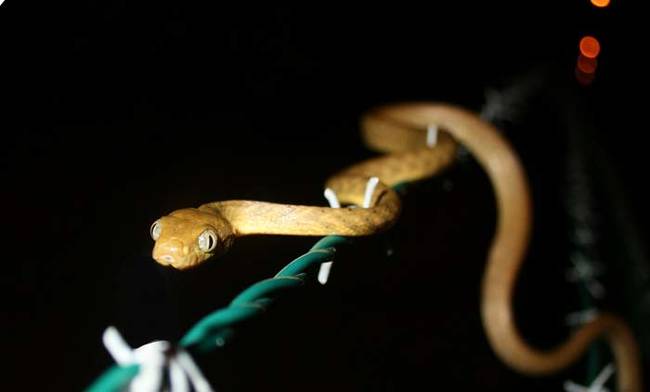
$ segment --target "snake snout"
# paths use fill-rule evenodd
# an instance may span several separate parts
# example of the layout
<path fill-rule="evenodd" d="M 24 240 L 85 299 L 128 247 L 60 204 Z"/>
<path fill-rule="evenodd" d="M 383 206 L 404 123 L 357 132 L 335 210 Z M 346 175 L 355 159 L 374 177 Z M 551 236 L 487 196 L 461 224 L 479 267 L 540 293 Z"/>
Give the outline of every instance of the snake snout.
<path fill-rule="evenodd" d="M 178 263 L 184 259 L 184 249 L 183 243 L 179 240 L 169 240 L 162 242 L 158 242 L 154 248 L 152 257 L 158 262 L 163 265 L 174 265 Z"/>

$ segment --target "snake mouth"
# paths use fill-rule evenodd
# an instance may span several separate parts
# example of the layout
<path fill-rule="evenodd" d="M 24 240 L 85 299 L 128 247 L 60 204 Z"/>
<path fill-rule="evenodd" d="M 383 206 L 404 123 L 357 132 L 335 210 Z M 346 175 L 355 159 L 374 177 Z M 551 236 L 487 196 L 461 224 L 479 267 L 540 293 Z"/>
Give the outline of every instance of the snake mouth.
<path fill-rule="evenodd" d="M 167 254 L 163 253 L 153 252 L 152 256 L 155 261 L 164 266 L 173 266 L 177 261 L 171 254 Z"/>
<path fill-rule="evenodd" d="M 178 258 L 170 254 L 155 254 L 153 257 L 155 261 L 164 266 L 169 266 L 180 270 L 189 268 L 197 264 L 194 259 L 190 257 Z"/>
<path fill-rule="evenodd" d="M 166 267 L 171 267 L 175 269 L 182 270 L 188 269 L 200 264 L 201 259 L 194 254 L 180 254 L 177 252 L 170 252 L 165 249 L 157 249 L 155 248 L 152 256 L 155 261 L 159 264 Z"/>
<path fill-rule="evenodd" d="M 190 264 L 192 260 L 188 260 L 187 247 L 184 246 L 183 242 L 177 239 L 170 239 L 162 241 L 157 241 L 152 253 L 152 257 L 160 264 L 166 266 L 171 266 L 177 268 L 182 268 Z"/>
<path fill-rule="evenodd" d="M 161 261 L 167 264 L 173 264 L 174 262 L 174 258 L 170 255 L 162 255 L 160 256 L 159 257 L 160 261 Z"/>

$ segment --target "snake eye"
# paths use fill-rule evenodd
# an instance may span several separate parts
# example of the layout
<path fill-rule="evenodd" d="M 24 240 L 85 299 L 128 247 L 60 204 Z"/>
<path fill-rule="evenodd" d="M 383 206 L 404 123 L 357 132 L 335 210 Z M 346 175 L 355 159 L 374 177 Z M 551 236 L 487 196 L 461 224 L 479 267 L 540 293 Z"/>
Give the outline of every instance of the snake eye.
<path fill-rule="evenodd" d="M 161 230 L 161 226 L 159 221 L 157 221 L 153 223 L 150 229 L 150 234 L 153 240 L 156 241 L 157 241 L 160 236 Z"/>
<path fill-rule="evenodd" d="M 217 238 L 216 233 L 212 230 L 206 230 L 202 232 L 198 238 L 198 244 L 200 249 L 204 252 L 209 252 L 215 249 L 217 242 Z"/>

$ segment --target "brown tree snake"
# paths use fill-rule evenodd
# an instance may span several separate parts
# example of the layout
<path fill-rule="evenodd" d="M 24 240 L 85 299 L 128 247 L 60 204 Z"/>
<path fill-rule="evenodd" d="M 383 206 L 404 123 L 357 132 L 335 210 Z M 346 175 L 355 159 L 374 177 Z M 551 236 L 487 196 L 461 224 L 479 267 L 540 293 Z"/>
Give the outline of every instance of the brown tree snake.
<path fill-rule="evenodd" d="M 494 127 L 469 111 L 445 104 L 431 103 L 411 103 L 385 106 L 370 111 L 362 118 L 362 133 L 367 146 L 385 154 L 349 167 L 331 177 L 325 185 L 333 190 L 342 204 L 362 206 L 367 180 L 374 175 L 380 179 L 367 208 L 335 208 L 279 204 L 255 201 L 235 200 L 208 203 L 196 208 L 181 209 L 159 219 L 152 225 L 151 233 L 155 243 L 153 258 L 161 264 L 183 269 L 198 265 L 209 258 L 225 253 L 238 237 L 263 234 L 314 236 L 336 235 L 347 236 L 366 236 L 389 228 L 397 220 L 400 210 L 400 199 L 391 186 L 432 176 L 453 162 L 457 143 L 465 145 L 489 176 L 495 194 L 498 213 L 496 231 L 487 256 L 487 264 L 482 283 L 481 313 L 488 340 L 496 354 L 512 368 L 529 375 L 545 375 L 565 369 L 579 359 L 594 340 L 604 338 L 611 348 L 616 363 L 618 391 L 642 391 L 638 349 L 632 332 L 622 320 L 612 314 L 602 313 L 573 332 L 565 342 L 550 350 L 542 351 L 528 345 L 516 326 L 512 303 L 515 283 L 528 246 L 532 218 L 530 194 L 525 174 L 515 152 Z M 441 129 L 434 146 L 426 143 L 425 132 L 431 125 Z"/>

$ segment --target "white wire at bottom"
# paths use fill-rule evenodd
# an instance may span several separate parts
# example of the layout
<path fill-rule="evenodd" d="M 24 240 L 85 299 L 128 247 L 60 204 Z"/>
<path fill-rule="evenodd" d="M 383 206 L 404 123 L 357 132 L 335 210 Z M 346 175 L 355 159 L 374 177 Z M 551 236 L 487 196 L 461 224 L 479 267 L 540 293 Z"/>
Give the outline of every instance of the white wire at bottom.
<path fill-rule="evenodd" d="M 603 369 L 599 374 L 593 381 L 590 386 L 583 386 L 573 382 L 569 380 L 564 383 L 564 390 L 567 392 L 609 392 L 609 390 L 603 386 L 615 371 L 614 364 L 611 363 L 606 366 Z"/>
<path fill-rule="evenodd" d="M 144 345 L 136 349 L 132 349 L 126 342 L 115 327 L 109 326 L 103 334 L 103 342 L 106 348 L 117 363 L 122 366 L 133 364 L 140 364 L 140 370 L 130 383 L 129 390 L 135 392 L 150 392 L 159 390 L 163 382 L 165 368 L 169 368 L 170 392 L 190 392 L 190 385 L 198 392 L 213 392 L 213 390 L 190 355 L 180 347 L 176 347 L 174 353 L 170 353 L 171 344 L 166 341 L 155 341 Z"/>

